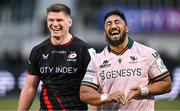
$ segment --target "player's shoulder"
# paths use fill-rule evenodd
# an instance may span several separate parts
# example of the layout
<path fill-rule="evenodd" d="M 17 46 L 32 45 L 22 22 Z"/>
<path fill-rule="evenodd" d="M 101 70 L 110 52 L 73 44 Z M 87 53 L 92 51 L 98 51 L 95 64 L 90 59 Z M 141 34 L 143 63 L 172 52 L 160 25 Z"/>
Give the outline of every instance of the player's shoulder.
<path fill-rule="evenodd" d="M 93 57 L 92 59 L 95 61 L 98 61 L 104 59 L 102 58 L 107 58 L 105 56 L 107 52 L 107 46 L 100 52 L 96 52 L 96 53 Z"/>
<path fill-rule="evenodd" d="M 89 53 L 92 58 L 96 53 L 96 50 L 87 43 L 81 39 L 77 37 L 74 36 L 74 44 L 73 42 L 74 46 L 75 47 L 79 48 L 83 50 L 88 50 Z"/>
<path fill-rule="evenodd" d="M 158 52 L 153 48 L 138 42 L 134 41 L 134 43 L 133 48 L 134 48 L 141 52 L 145 54 L 151 54 L 155 52 Z"/>
<path fill-rule="evenodd" d="M 78 45 L 78 46 L 90 48 L 91 46 L 83 40 L 75 36 L 74 37 L 74 44 Z"/>
<path fill-rule="evenodd" d="M 33 51 L 38 51 L 45 47 L 49 44 L 50 38 L 48 38 L 46 39 L 33 47 L 32 50 Z"/>

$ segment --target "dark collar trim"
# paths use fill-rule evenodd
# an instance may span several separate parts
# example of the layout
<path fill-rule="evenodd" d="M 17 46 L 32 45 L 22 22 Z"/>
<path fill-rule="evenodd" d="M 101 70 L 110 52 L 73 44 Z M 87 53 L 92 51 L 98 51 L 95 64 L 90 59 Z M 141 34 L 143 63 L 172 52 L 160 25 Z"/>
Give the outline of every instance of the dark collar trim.
<path fill-rule="evenodd" d="M 121 52 L 117 52 L 111 49 L 109 45 L 108 46 L 107 48 L 109 52 L 112 52 L 118 55 L 121 54 L 121 55 L 128 49 L 132 48 L 134 42 L 135 41 L 130 38 L 128 38 L 128 44 L 127 45 Z"/>
<path fill-rule="evenodd" d="M 62 45 L 54 45 L 51 40 L 51 36 L 49 39 L 50 44 L 54 47 L 66 47 L 70 45 L 75 38 L 75 36 L 71 36 L 73 37 L 66 43 Z"/>
<path fill-rule="evenodd" d="M 132 39 L 128 37 L 128 45 L 127 45 L 129 49 L 132 48 L 134 41 L 133 39 L 132 41 Z"/>

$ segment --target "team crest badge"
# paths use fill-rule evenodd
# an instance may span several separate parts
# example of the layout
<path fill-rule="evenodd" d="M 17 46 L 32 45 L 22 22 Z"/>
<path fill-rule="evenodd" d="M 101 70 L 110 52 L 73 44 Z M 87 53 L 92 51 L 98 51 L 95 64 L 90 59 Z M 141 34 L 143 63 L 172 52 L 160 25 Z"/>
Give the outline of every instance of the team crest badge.
<path fill-rule="evenodd" d="M 73 62 L 77 61 L 76 57 L 77 59 L 77 53 L 73 51 L 73 52 L 70 53 L 67 58 L 67 61 L 75 61 Z"/>
<path fill-rule="evenodd" d="M 72 59 L 77 57 L 77 54 L 76 53 L 72 53 L 67 56 L 69 57 L 67 58 Z"/>
<path fill-rule="evenodd" d="M 137 63 L 138 58 L 135 56 L 130 56 L 131 61 L 128 63 Z"/>

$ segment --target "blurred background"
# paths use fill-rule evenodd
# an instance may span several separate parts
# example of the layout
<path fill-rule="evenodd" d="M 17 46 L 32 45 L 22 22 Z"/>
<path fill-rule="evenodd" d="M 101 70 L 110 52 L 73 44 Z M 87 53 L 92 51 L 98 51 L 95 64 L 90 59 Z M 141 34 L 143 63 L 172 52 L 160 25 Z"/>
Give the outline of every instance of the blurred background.
<path fill-rule="evenodd" d="M 4 110 L 7 109 L 12 110 L 16 108 L 18 102 L 18 98 L 22 87 L 24 83 L 26 74 L 27 66 L 27 62 L 30 52 L 33 47 L 41 42 L 50 36 L 48 31 L 46 27 L 46 9 L 50 4 L 55 3 L 63 3 L 67 5 L 71 8 L 72 12 L 73 25 L 71 31 L 74 35 L 84 40 L 95 48 L 99 53 L 107 43 L 106 42 L 103 33 L 103 17 L 105 12 L 111 9 L 118 9 L 123 11 L 127 19 L 129 29 L 129 36 L 135 40 L 146 45 L 151 47 L 155 49 L 160 53 L 161 57 L 169 70 L 173 81 L 173 88 L 171 92 L 167 94 L 159 96 L 156 96 L 156 110 L 180 110 L 180 44 L 180 0 L 1 0 L 0 3 L 0 110 Z M 35 102 L 33 104 L 32 109 L 38 109 L 38 98 L 35 98 Z M 38 92 L 41 90 L 39 88 Z"/>

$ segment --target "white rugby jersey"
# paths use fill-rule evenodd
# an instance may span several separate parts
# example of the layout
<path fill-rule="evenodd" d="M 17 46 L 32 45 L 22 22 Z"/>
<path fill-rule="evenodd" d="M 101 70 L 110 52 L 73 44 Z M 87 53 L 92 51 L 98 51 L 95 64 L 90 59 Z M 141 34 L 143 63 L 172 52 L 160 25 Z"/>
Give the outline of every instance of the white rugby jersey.
<path fill-rule="evenodd" d="M 81 85 L 85 85 L 93 88 L 100 91 L 100 93 L 103 93 L 110 94 L 118 90 L 122 91 L 125 95 L 126 99 L 130 93 L 131 86 L 132 87 L 137 86 L 142 87 L 147 85 L 151 82 L 157 81 L 164 78 L 169 76 L 168 70 L 167 69 L 160 57 L 158 53 L 153 49 L 136 42 L 129 38 L 128 44 L 127 47 L 121 52 L 123 53 L 118 55 L 114 54 L 108 46 L 104 48 L 104 50 L 100 53 L 95 55 L 91 60 L 88 66 L 87 71 L 85 75 Z M 104 110 L 129 110 L 146 111 L 150 111 L 154 110 L 154 99 L 153 95 L 148 97 L 133 99 L 131 102 L 124 105 L 121 104 L 113 103 L 104 104 L 103 107 Z"/>

